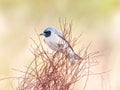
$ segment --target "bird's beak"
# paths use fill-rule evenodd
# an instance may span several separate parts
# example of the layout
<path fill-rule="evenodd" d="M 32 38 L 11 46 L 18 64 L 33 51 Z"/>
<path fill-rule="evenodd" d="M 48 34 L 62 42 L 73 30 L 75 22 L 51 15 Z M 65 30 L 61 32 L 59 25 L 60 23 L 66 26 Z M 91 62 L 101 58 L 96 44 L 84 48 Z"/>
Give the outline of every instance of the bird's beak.
<path fill-rule="evenodd" d="M 45 33 L 41 33 L 40 35 L 45 35 Z"/>

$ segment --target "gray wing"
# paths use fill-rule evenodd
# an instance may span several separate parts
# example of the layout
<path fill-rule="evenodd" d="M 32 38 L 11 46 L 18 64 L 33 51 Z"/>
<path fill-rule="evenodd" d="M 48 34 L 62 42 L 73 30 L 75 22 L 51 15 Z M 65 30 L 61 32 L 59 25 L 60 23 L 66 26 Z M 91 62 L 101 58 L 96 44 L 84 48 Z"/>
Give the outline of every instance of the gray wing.
<path fill-rule="evenodd" d="M 75 51 L 73 49 L 69 43 L 64 37 L 64 36 L 57 35 L 59 36 L 59 37 L 65 41 L 66 44 L 67 42 L 68 47 L 71 48 L 72 51 Z"/>

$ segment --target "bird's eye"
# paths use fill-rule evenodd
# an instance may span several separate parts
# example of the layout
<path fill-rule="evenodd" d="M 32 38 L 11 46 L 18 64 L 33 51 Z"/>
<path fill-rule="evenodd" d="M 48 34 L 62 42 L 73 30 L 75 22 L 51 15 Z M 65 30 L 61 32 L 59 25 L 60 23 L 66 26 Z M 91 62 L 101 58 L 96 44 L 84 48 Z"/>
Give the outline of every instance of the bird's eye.
<path fill-rule="evenodd" d="M 45 31 L 44 34 L 45 32 L 45 37 L 49 37 L 51 35 L 51 31 Z"/>

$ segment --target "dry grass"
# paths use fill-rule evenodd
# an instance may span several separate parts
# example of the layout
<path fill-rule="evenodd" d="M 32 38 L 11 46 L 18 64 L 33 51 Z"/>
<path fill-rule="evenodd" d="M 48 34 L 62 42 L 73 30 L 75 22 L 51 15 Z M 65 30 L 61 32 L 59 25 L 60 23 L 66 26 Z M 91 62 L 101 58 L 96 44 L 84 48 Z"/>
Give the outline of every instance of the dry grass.
<path fill-rule="evenodd" d="M 36 46 L 32 47 L 32 52 L 34 56 L 34 59 L 27 68 L 27 69 L 24 73 L 24 74 L 19 80 L 19 81 L 18 85 L 17 90 L 73 90 L 74 86 L 75 83 L 79 80 L 85 76 L 87 76 L 86 82 L 89 76 L 90 72 L 89 71 L 90 67 L 91 67 L 97 64 L 97 62 L 93 62 L 91 58 L 95 57 L 99 52 L 89 53 L 88 54 L 88 49 L 90 45 L 90 44 L 84 48 L 79 48 L 79 50 L 77 54 L 80 55 L 80 53 L 83 53 L 81 57 L 82 57 L 82 62 L 79 62 L 72 64 L 71 63 L 68 59 L 67 55 L 63 53 L 57 52 L 50 53 L 50 52 L 45 50 L 44 47 L 41 42 L 40 37 L 38 33 L 36 33 L 37 36 L 39 40 L 39 42 L 36 42 L 36 41 L 32 39 L 35 45 Z M 65 20 L 61 20 L 59 21 L 61 30 L 63 32 L 64 36 L 71 46 L 73 49 L 76 44 L 79 44 L 79 41 L 78 41 L 81 35 L 76 38 L 72 38 L 72 21 L 69 23 L 66 22 L 66 18 Z M 86 83 L 85 84 L 86 87 Z"/>

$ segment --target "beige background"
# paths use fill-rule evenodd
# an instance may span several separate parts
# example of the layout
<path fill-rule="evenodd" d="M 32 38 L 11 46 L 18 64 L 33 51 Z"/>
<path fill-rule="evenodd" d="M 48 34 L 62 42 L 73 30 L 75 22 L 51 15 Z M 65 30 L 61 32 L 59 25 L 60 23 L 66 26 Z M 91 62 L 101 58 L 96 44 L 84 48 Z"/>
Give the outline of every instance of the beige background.
<path fill-rule="evenodd" d="M 86 90 L 120 90 L 120 59 L 120 6 L 120 0 L 0 0 L 0 78 L 19 76 L 22 73 L 12 70 L 13 68 L 19 70 L 24 70 L 25 68 L 33 58 L 33 56 L 30 51 L 29 49 L 31 48 L 32 42 L 29 37 L 36 38 L 36 36 L 34 31 L 35 27 L 38 33 L 42 32 L 46 27 L 50 26 L 54 26 L 59 28 L 58 19 L 60 17 L 65 18 L 63 17 L 67 17 L 68 21 L 71 19 L 73 20 L 73 34 L 74 36 L 79 34 L 79 33 L 83 32 L 83 42 L 86 44 L 90 41 L 94 42 L 93 43 L 91 47 L 91 51 L 99 50 L 104 52 L 104 56 L 98 58 L 99 63 L 100 62 L 98 66 L 94 67 L 92 71 L 96 73 L 100 72 L 109 71 L 110 69 L 110 72 L 106 73 L 102 76 L 105 78 L 101 80 L 101 78 L 99 75 L 91 76 L 90 77 L 87 84 Z M 13 84 L 14 80 L 11 79 L 7 80 L 0 81 L 0 90 L 13 90 L 16 86 L 17 85 Z M 75 90 L 83 90 L 84 79 L 81 80 L 81 81 L 76 84 Z"/>

